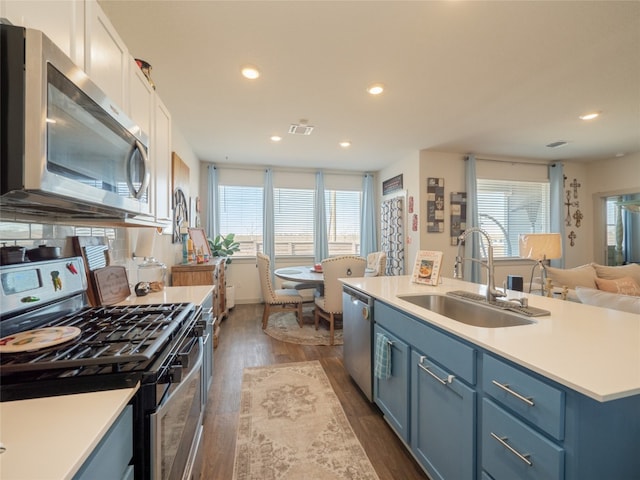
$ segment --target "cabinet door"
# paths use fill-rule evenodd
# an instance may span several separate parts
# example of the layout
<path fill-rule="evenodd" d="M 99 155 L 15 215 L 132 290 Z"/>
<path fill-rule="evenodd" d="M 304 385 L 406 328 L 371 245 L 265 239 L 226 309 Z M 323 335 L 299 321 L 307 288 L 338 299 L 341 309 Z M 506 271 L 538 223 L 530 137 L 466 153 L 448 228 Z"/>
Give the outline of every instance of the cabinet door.
<path fill-rule="evenodd" d="M 172 198 L 170 173 L 171 169 L 171 116 L 168 110 L 157 95 L 154 95 L 155 99 L 154 128 L 151 154 L 152 158 L 154 177 L 154 194 L 155 216 L 156 220 L 160 222 L 171 222 L 171 198 Z"/>
<path fill-rule="evenodd" d="M 133 121 L 140 127 L 142 131 L 147 137 L 152 138 L 152 133 L 151 129 L 153 114 L 154 91 L 147 79 L 137 65 L 131 56 L 129 59 L 129 105 L 128 114 Z M 152 156 L 154 152 L 150 152 Z"/>
<path fill-rule="evenodd" d="M 386 330 L 376 324 L 374 328 L 374 343 L 379 333 L 385 335 L 391 343 L 391 376 L 386 379 L 381 379 L 374 376 L 374 401 L 383 412 L 388 422 L 406 443 L 409 439 L 409 390 L 409 346 L 404 342 Z"/>
<path fill-rule="evenodd" d="M 127 77 L 127 70 L 129 57 L 126 46 L 99 5 L 96 0 L 86 0 L 86 36 L 85 59 L 85 69 L 90 78 L 104 91 L 108 98 L 125 111 L 126 100 L 125 87 Z"/>
<path fill-rule="evenodd" d="M 430 361 L 423 355 L 415 350 L 411 352 L 411 417 L 412 421 L 411 440 L 411 449 L 433 479 L 443 479 L 472 480 L 475 475 L 475 433 L 476 411 L 475 402 L 476 392 Z"/>
<path fill-rule="evenodd" d="M 61 0 L 3 0 L 0 4 L 0 17 L 9 19 L 14 25 L 40 30 L 58 46 L 78 66 L 84 70 L 84 2 Z"/>

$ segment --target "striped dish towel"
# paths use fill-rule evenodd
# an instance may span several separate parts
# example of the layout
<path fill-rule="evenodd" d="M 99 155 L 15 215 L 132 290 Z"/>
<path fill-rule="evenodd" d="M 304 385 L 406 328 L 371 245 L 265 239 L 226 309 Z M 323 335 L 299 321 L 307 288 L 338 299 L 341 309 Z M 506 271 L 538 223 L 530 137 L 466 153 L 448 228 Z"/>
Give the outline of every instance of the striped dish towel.
<path fill-rule="evenodd" d="M 374 368 L 374 374 L 377 379 L 388 379 L 391 375 L 391 343 L 387 337 L 383 334 L 377 332 L 376 337 L 375 351 Z"/>

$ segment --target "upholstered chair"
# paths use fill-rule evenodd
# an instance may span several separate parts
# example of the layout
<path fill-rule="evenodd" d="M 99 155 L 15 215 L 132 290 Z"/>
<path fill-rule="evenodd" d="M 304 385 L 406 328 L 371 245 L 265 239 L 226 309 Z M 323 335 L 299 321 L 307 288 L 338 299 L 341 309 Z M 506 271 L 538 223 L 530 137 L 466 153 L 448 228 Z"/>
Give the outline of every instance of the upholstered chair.
<path fill-rule="evenodd" d="M 338 281 L 339 278 L 356 277 L 363 277 L 366 269 L 366 258 L 352 255 L 346 255 L 337 257 L 326 259 L 321 262 L 323 271 L 324 281 L 324 295 L 315 298 L 315 311 L 314 318 L 316 331 L 318 328 L 320 318 L 324 318 L 329 322 L 330 332 L 330 344 L 334 345 L 334 326 L 336 317 L 341 318 L 343 309 L 342 304 L 342 283 Z"/>
<path fill-rule="evenodd" d="M 367 265 L 366 269 L 365 276 L 369 277 L 378 276 L 382 276 L 386 275 L 386 270 L 387 256 L 385 252 L 379 251 L 377 252 L 372 252 L 367 255 Z"/>
<path fill-rule="evenodd" d="M 302 306 L 303 300 L 302 296 L 294 289 L 273 289 L 270 261 L 270 258 L 262 253 L 257 253 L 257 265 L 259 272 L 262 293 L 264 301 L 264 308 L 262 320 L 262 329 L 266 328 L 270 314 L 276 311 L 295 311 L 299 325 L 303 326 Z"/>

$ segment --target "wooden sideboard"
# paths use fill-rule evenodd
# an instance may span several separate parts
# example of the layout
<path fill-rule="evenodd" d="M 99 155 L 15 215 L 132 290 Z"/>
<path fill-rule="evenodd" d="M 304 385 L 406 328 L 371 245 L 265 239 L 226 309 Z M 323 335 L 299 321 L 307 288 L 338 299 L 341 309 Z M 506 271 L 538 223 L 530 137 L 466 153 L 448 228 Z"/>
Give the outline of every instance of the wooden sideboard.
<path fill-rule="evenodd" d="M 219 322 L 226 317 L 228 313 L 226 302 L 225 258 L 217 257 L 201 264 L 193 263 L 175 265 L 171 267 L 172 281 L 172 286 L 214 285 L 213 304 L 214 314 L 217 318 Z"/>

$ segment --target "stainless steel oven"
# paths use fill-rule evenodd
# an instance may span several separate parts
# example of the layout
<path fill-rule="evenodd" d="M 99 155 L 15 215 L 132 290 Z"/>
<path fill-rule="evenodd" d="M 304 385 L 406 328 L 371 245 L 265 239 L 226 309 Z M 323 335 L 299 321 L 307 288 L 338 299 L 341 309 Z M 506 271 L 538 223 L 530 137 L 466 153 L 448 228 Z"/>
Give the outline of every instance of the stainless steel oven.
<path fill-rule="evenodd" d="M 169 387 L 162 401 L 150 418 L 151 448 L 152 454 L 152 478 L 160 480 L 177 479 L 190 479 L 194 473 L 193 468 L 202 435 L 203 404 L 202 377 L 203 355 L 202 342 L 201 338 L 192 338 L 182 345 L 178 354 L 182 359 L 180 364 L 172 366 L 166 374 L 172 377 L 173 382 Z"/>
<path fill-rule="evenodd" d="M 85 291 L 86 285 L 82 257 L 0 266 L 0 328 L 3 336 L 0 340 L 0 402 L 111 389 L 139 387 L 131 402 L 133 409 L 133 456 L 131 460 L 136 480 L 188 479 L 196 475 L 193 468 L 200 443 L 205 400 L 202 386 L 203 372 L 203 333 L 206 327 L 200 307 L 188 303 L 87 307 Z"/>

